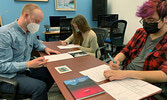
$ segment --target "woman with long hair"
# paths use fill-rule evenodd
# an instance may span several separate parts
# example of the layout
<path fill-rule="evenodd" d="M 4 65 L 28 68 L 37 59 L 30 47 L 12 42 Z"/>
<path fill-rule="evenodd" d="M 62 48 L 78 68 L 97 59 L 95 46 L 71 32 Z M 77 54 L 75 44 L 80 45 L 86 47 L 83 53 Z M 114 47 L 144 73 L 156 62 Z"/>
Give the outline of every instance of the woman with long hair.
<path fill-rule="evenodd" d="M 65 40 L 66 41 L 61 41 L 62 45 L 65 45 L 70 43 L 78 45 L 80 45 L 80 47 L 79 47 L 82 51 L 86 52 L 91 55 L 95 56 L 95 52 L 97 49 L 98 48 L 99 48 L 97 41 L 97 37 L 93 30 L 92 31 L 87 21 L 84 16 L 80 15 L 77 15 L 77 16 L 73 18 L 71 22 L 72 28 L 72 35 Z M 98 53 L 98 58 L 100 55 L 100 50 Z"/>

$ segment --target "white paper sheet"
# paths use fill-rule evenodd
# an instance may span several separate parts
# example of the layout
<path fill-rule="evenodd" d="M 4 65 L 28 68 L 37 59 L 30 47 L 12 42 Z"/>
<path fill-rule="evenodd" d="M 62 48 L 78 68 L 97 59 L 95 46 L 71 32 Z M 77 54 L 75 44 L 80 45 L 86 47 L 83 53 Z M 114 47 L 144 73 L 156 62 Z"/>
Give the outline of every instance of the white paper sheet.
<path fill-rule="evenodd" d="M 68 49 L 81 47 L 79 45 L 69 44 L 64 46 L 63 45 L 57 46 L 58 48 L 63 49 Z"/>
<path fill-rule="evenodd" d="M 106 79 L 103 74 L 104 72 L 104 70 L 111 70 L 109 66 L 109 65 L 104 64 L 93 68 L 91 68 L 80 72 L 80 73 L 86 76 L 87 75 L 88 76 L 93 80 L 97 82 L 99 82 L 105 80 L 106 80 Z"/>
<path fill-rule="evenodd" d="M 141 80 L 133 79 L 125 79 L 123 80 L 113 81 L 106 83 L 105 83 L 99 86 L 102 88 L 109 94 L 117 100 L 138 100 L 148 96 L 161 90 L 160 88 L 153 85 L 147 82 Z"/>
<path fill-rule="evenodd" d="M 67 53 L 61 53 L 63 54 L 51 55 L 44 56 L 46 60 L 47 59 L 49 60 L 46 62 L 49 62 L 61 60 L 67 59 L 74 58 L 73 56 Z"/>

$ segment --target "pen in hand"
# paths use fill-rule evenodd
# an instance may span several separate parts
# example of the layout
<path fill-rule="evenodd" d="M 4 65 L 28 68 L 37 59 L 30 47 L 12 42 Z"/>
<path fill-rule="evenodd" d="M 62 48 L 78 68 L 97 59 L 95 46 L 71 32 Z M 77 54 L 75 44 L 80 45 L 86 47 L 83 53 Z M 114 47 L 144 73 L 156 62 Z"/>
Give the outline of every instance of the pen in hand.
<path fill-rule="evenodd" d="M 110 59 L 110 61 L 111 59 L 113 63 L 116 64 L 116 63 L 113 59 L 109 53 L 108 54 L 108 55 Z"/>

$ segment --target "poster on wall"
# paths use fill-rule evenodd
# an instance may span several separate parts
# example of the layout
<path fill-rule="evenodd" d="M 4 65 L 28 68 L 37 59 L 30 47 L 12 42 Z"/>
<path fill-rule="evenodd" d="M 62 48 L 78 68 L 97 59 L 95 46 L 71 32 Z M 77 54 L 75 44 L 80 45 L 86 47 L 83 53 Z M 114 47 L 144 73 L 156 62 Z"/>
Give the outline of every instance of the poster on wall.
<path fill-rule="evenodd" d="M 0 28 L 2 25 L 2 20 L 0 15 Z"/>
<path fill-rule="evenodd" d="M 55 0 L 55 2 L 56 10 L 69 11 L 75 11 L 76 9 L 76 0 Z"/>
<path fill-rule="evenodd" d="M 37 1 L 48 2 L 48 0 L 13 0 L 16 1 Z"/>

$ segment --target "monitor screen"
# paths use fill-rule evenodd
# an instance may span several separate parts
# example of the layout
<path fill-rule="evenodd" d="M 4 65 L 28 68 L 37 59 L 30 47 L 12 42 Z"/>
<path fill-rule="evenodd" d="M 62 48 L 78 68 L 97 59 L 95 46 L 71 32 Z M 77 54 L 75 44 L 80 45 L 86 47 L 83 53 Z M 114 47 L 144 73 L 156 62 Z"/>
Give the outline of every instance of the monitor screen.
<path fill-rule="evenodd" d="M 104 15 L 99 15 L 98 18 L 98 27 L 107 28 L 109 28 L 112 22 L 116 20 L 118 20 L 118 14 L 108 14 Z"/>
<path fill-rule="evenodd" d="M 52 28 L 55 27 L 59 27 L 60 25 L 59 20 L 62 18 L 66 18 L 66 16 L 49 16 L 50 24 L 51 29 Z"/>

